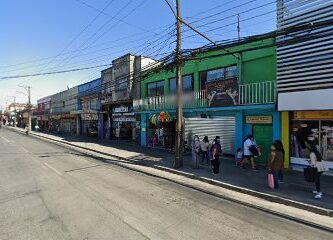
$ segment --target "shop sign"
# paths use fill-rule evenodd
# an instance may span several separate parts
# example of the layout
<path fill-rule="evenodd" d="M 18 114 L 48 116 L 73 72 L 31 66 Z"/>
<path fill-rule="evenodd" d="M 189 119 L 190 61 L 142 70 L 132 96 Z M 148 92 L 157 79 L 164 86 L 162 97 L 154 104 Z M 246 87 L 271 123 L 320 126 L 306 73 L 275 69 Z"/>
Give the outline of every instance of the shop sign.
<path fill-rule="evenodd" d="M 272 116 L 246 116 L 246 123 L 249 124 L 271 124 L 272 122 Z"/>
<path fill-rule="evenodd" d="M 98 114 L 94 113 L 83 113 L 85 114 L 81 114 L 81 116 L 82 120 L 87 121 L 97 121 L 98 119 Z"/>
<path fill-rule="evenodd" d="M 294 120 L 314 120 L 329 119 L 333 119 L 333 111 L 297 111 L 299 112 L 294 112 Z"/>
<path fill-rule="evenodd" d="M 128 106 L 118 106 L 120 107 L 115 107 L 113 110 L 114 113 L 120 113 L 129 112 L 130 110 Z"/>
<path fill-rule="evenodd" d="M 118 122 L 134 122 L 136 121 L 135 117 L 131 117 L 123 115 L 119 116 L 114 116 L 112 117 L 113 121 Z"/>

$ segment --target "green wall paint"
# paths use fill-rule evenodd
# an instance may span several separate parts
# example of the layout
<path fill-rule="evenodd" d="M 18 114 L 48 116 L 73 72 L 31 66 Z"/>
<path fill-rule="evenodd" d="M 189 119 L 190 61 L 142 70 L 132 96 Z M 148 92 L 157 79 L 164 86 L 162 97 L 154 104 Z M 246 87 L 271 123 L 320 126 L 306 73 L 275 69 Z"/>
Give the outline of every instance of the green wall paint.
<path fill-rule="evenodd" d="M 194 78 L 194 90 L 197 91 L 200 89 L 200 72 L 232 65 L 238 65 L 238 70 L 241 69 L 242 73 L 240 77 L 242 83 L 250 83 L 276 80 L 276 52 L 275 41 L 272 37 L 268 39 L 242 44 L 228 48 L 225 50 L 212 50 L 208 52 L 200 53 L 195 57 L 201 60 L 187 60 L 184 65 L 183 70 L 183 75 L 193 74 Z M 165 81 L 165 93 L 169 93 L 169 79 L 175 77 L 176 75 L 175 69 L 169 70 L 165 69 L 161 69 L 157 72 L 152 71 L 144 73 L 141 84 L 141 94 L 142 98 L 147 97 L 147 83 L 163 80 Z M 239 59 L 234 56 L 229 52 L 236 52 L 234 55 L 241 56 Z M 222 56 L 214 56 L 220 54 Z"/>

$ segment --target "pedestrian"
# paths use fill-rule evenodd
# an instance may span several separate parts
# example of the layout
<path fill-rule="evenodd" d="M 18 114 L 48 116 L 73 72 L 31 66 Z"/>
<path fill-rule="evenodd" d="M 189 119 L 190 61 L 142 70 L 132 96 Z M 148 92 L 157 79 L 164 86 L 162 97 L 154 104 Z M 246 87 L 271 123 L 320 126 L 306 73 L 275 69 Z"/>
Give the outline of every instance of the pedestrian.
<path fill-rule="evenodd" d="M 278 151 L 281 151 L 283 155 L 283 161 L 281 163 L 280 169 L 278 173 L 278 179 L 280 183 L 283 183 L 284 177 L 284 164 L 285 156 L 285 152 L 282 142 L 280 140 L 276 140 L 275 143 L 275 145 Z"/>
<path fill-rule="evenodd" d="M 268 171 L 273 174 L 274 180 L 274 188 L 278 188 L 279 186 L 279 182 L 278 175 L 281 170 L 281 166 L 283 166 L 283 153 L 278 147 L 276 143 L 273 143 L 271 146 L 270 152 L 267 163 L 268 163 Z"/>
<path fill-rule="evenodd" d="M 212 156 L 213 157 L 212 162 L 212 166 L 213 174 L 215 175 L 219 173 L 220 157 L 222 154 L 222 150 L 220 142 L 220 137 L 218 136 L 216 136 L 213 142 L 213 144 L 211 148 Z"/>
<path fill-rule="evenodd" d="M 243 146 L 244 152 L 244 157 L 241 163 L 241 167 L 244 169 L 245 169 L 245 164 L 250 161 L 251 162 L 252 170 L 257 170 L 257 168 L 255 164 L 254 156 L 255 156 L 253 152 L 255 150 L 257 150 L 256 144 L 254 139 L 253 135 L 248 135 L 245 141 L 244 142 Z"/>
<path fill-rule="evenodd" d="M 235 158 L 235 162 L 236 166 L 240 166 L 241 164 L 241 162 L 243 158 L 243 153 L 241 148 L 238 148 L 236 152 Z"/>
<path fill-rule="evenodd" d="M 320 180 L 320 178 L 323 172 L 328 170 L 327 166 L 325 164 L 322 160 L 322 157 L 315 144 L 311 144 L 310 147 L 310 156 L 309 154 L 310 160 L 310 165 L 315 169 L 314 172 L 314 181 L 316 190 L 313 191 L 314 195 L 315 194 L 314 198 L 317 199 L 321 199 L 323 194 L 321 191 Z"/>
<path fill-rule="evenodd" d="M 205 136 L 202 141 L 201 144 L 201 149 L 202 159 L 202 163 L 203 165 L 206 158 L 206 164 L 209 165 L 209 143 L 208 136 Z"/>
<path fill-rule="evenodd" d="M 195 134 L 192 144 L 192 164 L 193 168 L 199 168 L 200 158 L 200 153 L 201 149 L 199 137 L 196 135 Z"/>

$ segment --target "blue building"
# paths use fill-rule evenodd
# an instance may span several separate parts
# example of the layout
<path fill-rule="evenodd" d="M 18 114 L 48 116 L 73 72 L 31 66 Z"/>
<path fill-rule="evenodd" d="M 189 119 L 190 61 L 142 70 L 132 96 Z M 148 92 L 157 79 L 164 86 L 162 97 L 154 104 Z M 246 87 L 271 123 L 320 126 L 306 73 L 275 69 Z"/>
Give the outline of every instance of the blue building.
<path fill-rule="evenodd" d="M 101 77 L 92 81 L 82 84 L 78 86 L 78 110 L 77 112 L 80 126 L 78 134 L 81 135 L 93 137 L 101 137 L 103 134 L 103 124 L 101 112 L 101 106 L 100 97 L 102 86 L 102 82 Z"/>

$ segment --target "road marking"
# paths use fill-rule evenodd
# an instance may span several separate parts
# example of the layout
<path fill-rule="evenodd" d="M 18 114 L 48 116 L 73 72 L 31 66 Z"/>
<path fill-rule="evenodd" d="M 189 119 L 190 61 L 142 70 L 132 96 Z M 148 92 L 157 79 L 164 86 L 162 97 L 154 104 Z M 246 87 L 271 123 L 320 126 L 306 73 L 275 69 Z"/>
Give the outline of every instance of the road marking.
<path fill-rule="evenodd" d="M 21 148 L 24 152 L 29 153 L 31 152 L 25 148 L 21 146 Z"/>
<path fill-rule="evenodd" d="M 4 141 L 8 143 L 11 142 L 10 140 L 2 136 L 0 136 Z"/>
<path fill-rule="evenodd" d="M 47 163 L 44 163 L 44 165 L 56 173 L 56 174 L 61 175 L 63 174 L 51 166 Z"/>

